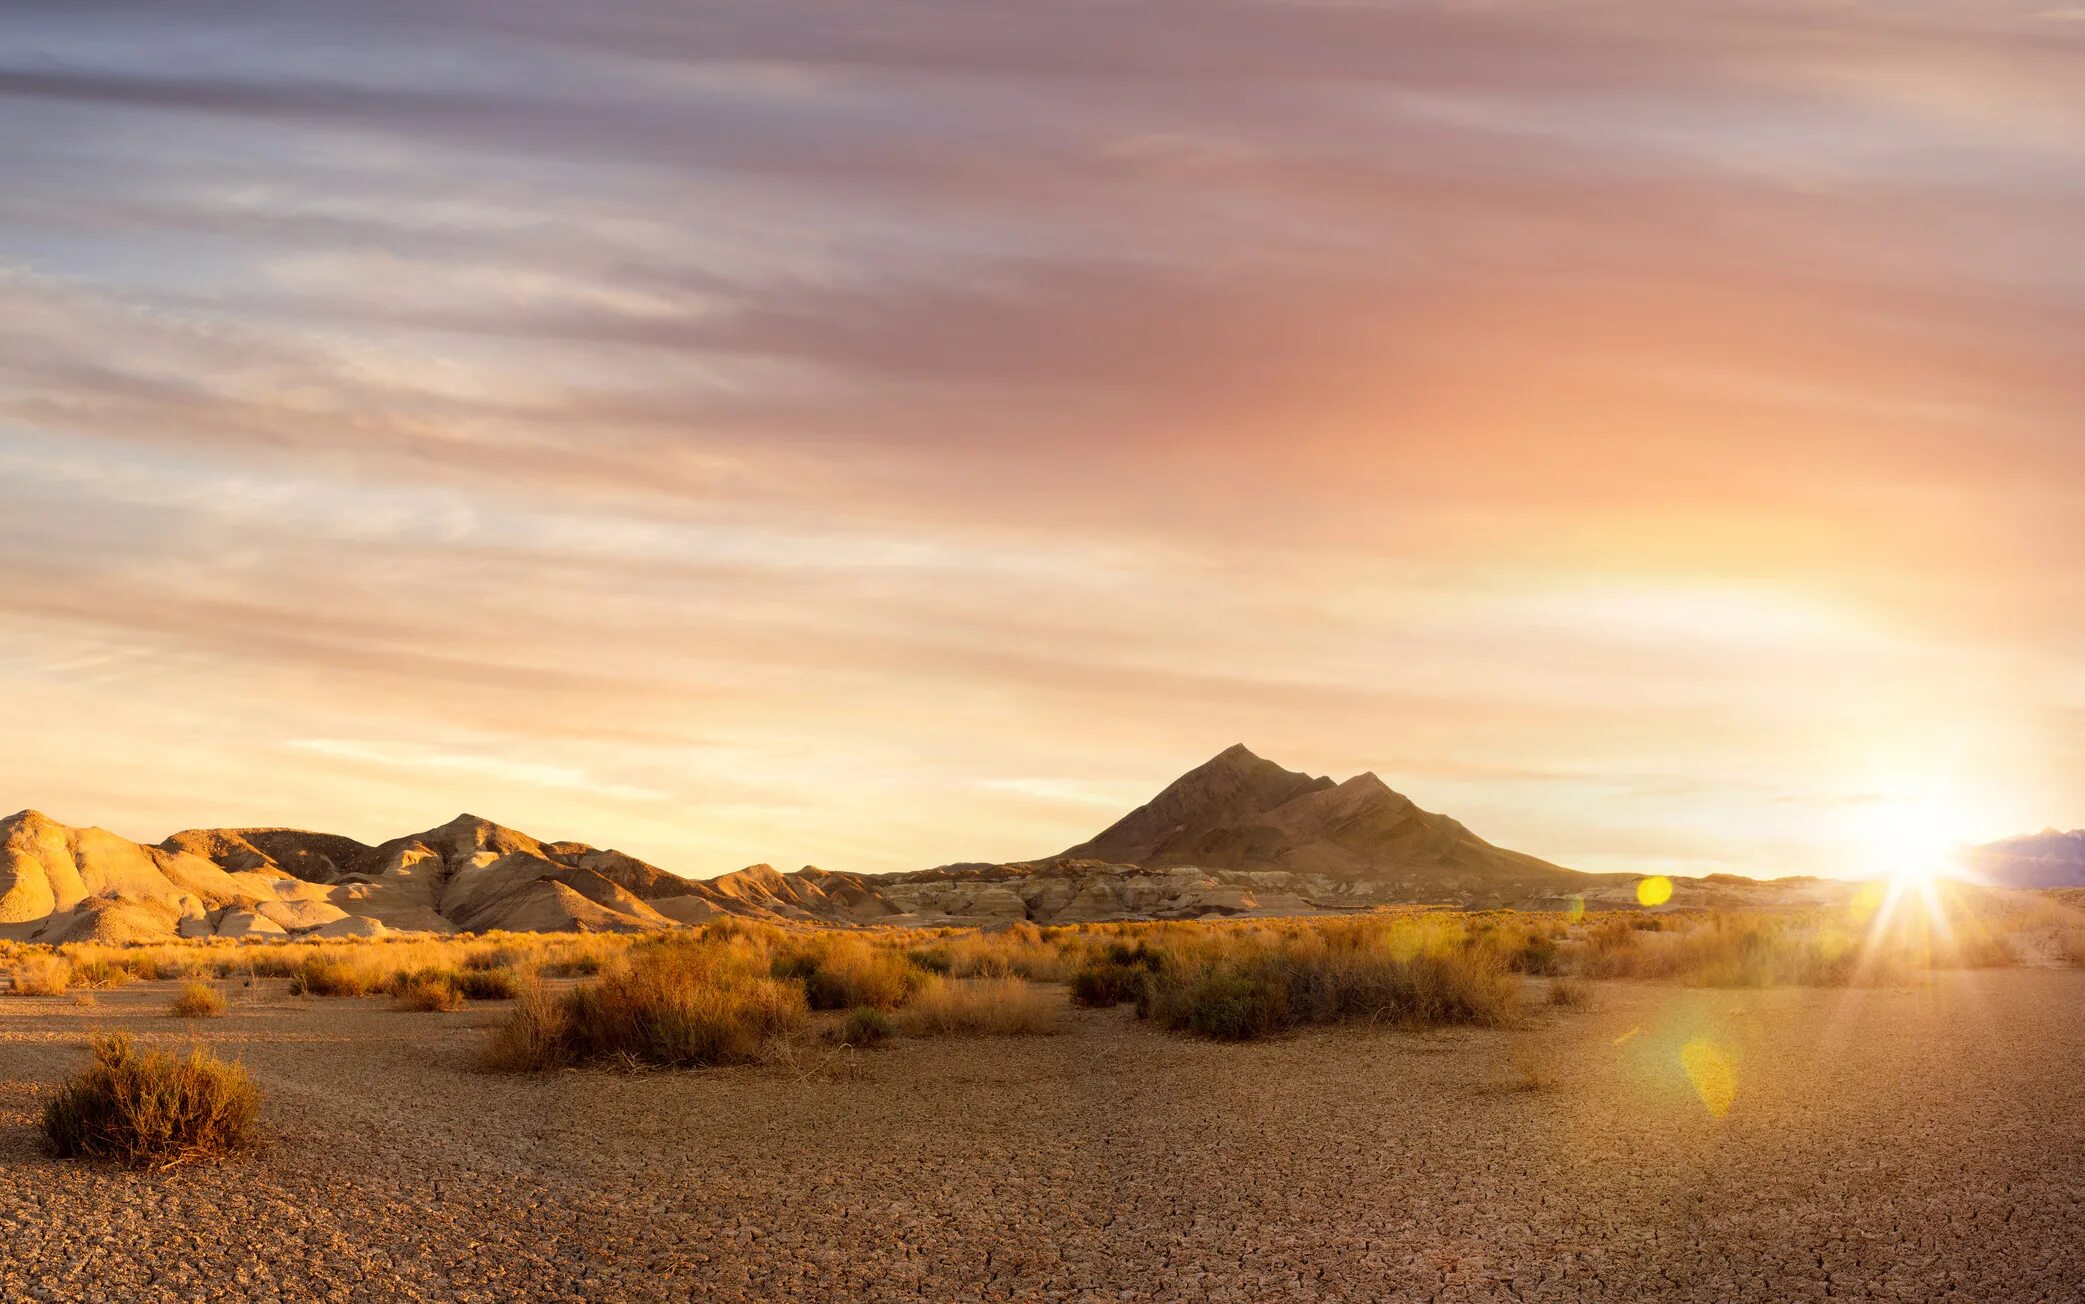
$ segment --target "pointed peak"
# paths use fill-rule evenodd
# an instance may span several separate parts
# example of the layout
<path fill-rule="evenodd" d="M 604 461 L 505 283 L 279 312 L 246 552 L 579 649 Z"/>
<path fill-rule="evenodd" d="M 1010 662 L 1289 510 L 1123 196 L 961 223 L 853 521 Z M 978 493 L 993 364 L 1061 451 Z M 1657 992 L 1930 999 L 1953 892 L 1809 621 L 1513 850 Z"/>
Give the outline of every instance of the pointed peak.
<path fill-rule="evenodd" d="M 1393 791 L 1374 771 L 1364 771 L 1344 781 L 1338 786 L 1359 789 L 1372 789 L 1387 792 Z"/>
<path fill-rule="evenodd" d="M 1236 743 L 1226 748 L 1211 759 L 1208 764 L 1247 764 L 1264 763 L 1264 759 L 1258 756 L 1242 743 Z"/>

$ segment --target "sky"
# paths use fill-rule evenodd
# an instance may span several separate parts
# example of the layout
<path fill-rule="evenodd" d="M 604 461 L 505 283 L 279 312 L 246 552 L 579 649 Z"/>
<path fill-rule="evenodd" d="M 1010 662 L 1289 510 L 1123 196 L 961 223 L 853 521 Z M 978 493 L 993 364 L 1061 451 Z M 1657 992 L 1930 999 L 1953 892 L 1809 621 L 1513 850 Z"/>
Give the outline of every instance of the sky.
<path fill-rule="evenodd" d="M 1078 842 L 1228 744 L 1336 778 L 1366 769 L 1497 843 L 1592 871 L 1854 874 L 1913 848 L 2085 823 L 2085 8 L 2002 0 L 1331 3 L 690 0 L 292 3 L 9 0 L 0 30 L 0 803 L 151 840 L 191 825 L 293 825 L 384 839 L 470 811 L 539 835 L 613 846 L 698 877 L 756 862 L 873 871 L 1044 855 Z"/>

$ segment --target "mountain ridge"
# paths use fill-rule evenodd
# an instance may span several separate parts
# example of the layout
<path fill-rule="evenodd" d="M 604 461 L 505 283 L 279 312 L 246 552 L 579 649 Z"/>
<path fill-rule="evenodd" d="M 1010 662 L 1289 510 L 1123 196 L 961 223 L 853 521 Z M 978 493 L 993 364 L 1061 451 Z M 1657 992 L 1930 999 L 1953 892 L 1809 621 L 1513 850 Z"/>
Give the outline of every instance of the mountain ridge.
<path fill-rule="evenodd" d="M 573 841 L 546 841 L 467 812 L 430 828 L 371 845 L 342 835 L 283 828 L 186 829 L 150 846 L 105 831 L 68 826 L 32 809 L 0 821 L 0 938 L 52 941 L 148 941 L 207 936 L 365 936 L 397 931 L 657 931 L 729 916 L 805 925 L 988 925 L 1023 920 L 1046 924 L 1336 913 L 1396 905 L 1634 908 L 1638 874 L 1588 874 L 1492 844 L 1449 816 L 1425 810 L 1368 770 L 1340 781 L 1286 769 L 1237 743 L 1189 770 L 1099 833 L 1055 855 L 1006 863 L 963 862 L 881 876 L 807 867 L 786 873 L 761 863 L 705 879 L 685 877 L 624 853 Z M 1819 903 L 1849 894 L 1833 879 L 1753 880 L 1715 875 L 1675 879 L 1674 906 Z"/>

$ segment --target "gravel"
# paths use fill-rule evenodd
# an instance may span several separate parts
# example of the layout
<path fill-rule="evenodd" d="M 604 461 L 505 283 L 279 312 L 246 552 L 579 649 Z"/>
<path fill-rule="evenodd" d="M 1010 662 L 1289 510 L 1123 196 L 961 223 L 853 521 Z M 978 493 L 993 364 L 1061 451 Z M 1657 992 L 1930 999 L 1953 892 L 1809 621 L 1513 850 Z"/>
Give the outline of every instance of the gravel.
<path fill-rule="evenodd" d="M 1123 1011 L 1079 1011 L 1059 1038 L 902 1042 L 885 1051 L 806 1056 L 796 1068 L 498 1077 L 472 1072 L 469 1057 L 498 1005 L 452 1014 L 394 1013 L 383 1000 L 291 1000 L 274 984 L 237 993 L 229 1016 L 190 1026 L 164 1016 L 174 984 L 137 984 L 78 1008 L 67 998 L 0 997 L 0 1298 L 63 1300 L 948 1300 L 2080 1300 L 2085 1291 L 2085 973 L 2021 970 L 1954 974 L 1905 990 L 1717 992 L 1621 983 L 1595 983 L 1592 1008 L 1544 1012 L 1524 1031 L 1339 1030 L 1238 1047 L 1155 1033 Z M 145 1175 L 43 1156 L 35 1096 L 80 1061 L 87 1032 L 111 1025 L 178 1047 L 194 1041 L 247 1062 L 266 1094 L 267 1150 L 220 1165 Z M 1728 1111 L 1715 1117 L 1682 1061 L 1727 1067 Z"/>

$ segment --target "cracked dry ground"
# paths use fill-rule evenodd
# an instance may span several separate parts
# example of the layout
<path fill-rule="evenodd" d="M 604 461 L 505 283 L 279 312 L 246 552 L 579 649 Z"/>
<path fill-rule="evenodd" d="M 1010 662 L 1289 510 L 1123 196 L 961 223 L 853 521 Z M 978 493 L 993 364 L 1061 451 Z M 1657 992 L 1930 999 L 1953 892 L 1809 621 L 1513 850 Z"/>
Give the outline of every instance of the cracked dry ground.
<path fill-rule="evenodd" d="M 1893 990 L 1722 992 L 1608 982 L 1591 1009 L 1541 1013 L 1527 1031 L 1422 1033 L 1351 1029 L 1247 1046 L 1210 1045 L 1155 1032 L 1123 1011 L 1079 1012 L 1068 1035 L 1046 1040 L 910 1042 L 859 1057 L 853 1078 L 799 1078 L 771 1069 L 679 1074 L 486 1077 L 467 1068 L 474 1040 L 498 1012 L 395 1014 L 379 1000 L 295 1002 L 272 989 L 191 1030 L 165 1016 L 167 984 L 137 985 L 78 1009 L 64 999 L 0 997 L 0 1298 L 76 1299 L 788 1299 L 2078 1300 L 2085 1297 L 2085 973 L 2008 971 L 1945 975 L 1929 986 Z M 139 1175 L 43 1158 L 33 1126 L 34 1092 L 73 1066 L 96 1024 L 242 1056 L 265 1089 L 271 1148 L 221 1167 Z M 1728 1113 L 1713 1118 L 1682 1065 L 1682 1048 L 1704 1041 L 1728 1069 Z"/>

